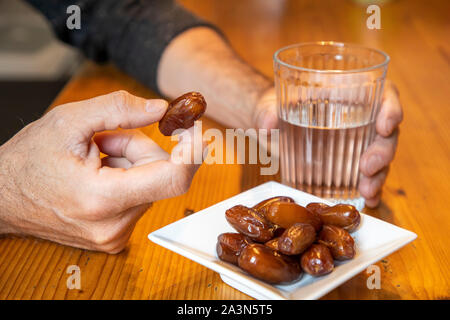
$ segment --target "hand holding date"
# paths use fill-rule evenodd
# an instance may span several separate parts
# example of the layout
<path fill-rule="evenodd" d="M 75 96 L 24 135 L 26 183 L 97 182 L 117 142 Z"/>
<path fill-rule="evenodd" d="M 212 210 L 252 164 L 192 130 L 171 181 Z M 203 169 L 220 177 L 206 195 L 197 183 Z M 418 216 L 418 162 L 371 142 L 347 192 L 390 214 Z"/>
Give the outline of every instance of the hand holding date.
<path fill-rule="evenodd" d="M 91 99 L 58 106 L 39 119 L 24 128 L 0 148 L 0 232 L 21 235 L 30 235 L 72 246 L 111 253 L 117 253 L 124 249 L 137 221 L 154 201 L 179 195 L 186 192 L 198 167 L 194 162 L 184 163 L 176 160 L 140 131 L 135 129 L 160 121 L 166 113 L 168 106 L 166 101 L 158 99 L 149 100 L 134 96 L 123 90 Z M 179 144 L 188 144 L 187 148 L 192 148 L 190 141 L 180 141 Z M 100 152 L 108 156 L 101 159 Z"/>

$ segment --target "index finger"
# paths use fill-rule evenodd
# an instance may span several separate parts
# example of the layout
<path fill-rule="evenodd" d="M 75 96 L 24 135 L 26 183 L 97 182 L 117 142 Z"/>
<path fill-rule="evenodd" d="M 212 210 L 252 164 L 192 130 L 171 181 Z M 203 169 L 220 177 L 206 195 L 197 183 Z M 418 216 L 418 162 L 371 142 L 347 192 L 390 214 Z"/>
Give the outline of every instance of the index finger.
<path fill-rule="evenodd" d="M 108 94 L 77 102 L 73 102 L 53 109 L 52 111 L 64 111 L 66 115 L 71 119 L 69 120 L 82 130 L 84 135 L 90 138 L 93 133 L 108 130 L 113 130 L 118 128 L 129 129 L 143 127 L 158 121 L 163 117 L 167 109 L 168 105 L 167 101 L 160 99 L 146 99 L 135 96 L 125 91 L 121 90 Z"/>
<path fill-rule="evenodd" d="M 376 124 L 376 129 L 377 133 L 384 137 L 388 137 L 398 126 L 401 122 L 403 118 L 403 113 L 401 104 L 399 98 L 399 94 L 397 89 L 395 85 L 390 80 L 386 80 L 385 86 L 383 94 L 382 103 L 380 111 L 377 117 Z"/>

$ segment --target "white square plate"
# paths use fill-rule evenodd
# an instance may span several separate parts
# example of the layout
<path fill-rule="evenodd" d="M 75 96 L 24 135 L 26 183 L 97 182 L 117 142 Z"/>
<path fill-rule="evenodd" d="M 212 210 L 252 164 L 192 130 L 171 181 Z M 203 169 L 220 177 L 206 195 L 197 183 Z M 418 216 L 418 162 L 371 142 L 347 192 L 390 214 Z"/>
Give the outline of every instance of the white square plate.
<path fill-rule="evenodd" d="M 216 253 L 216 244 L 218 235 L 225 232 L 237 232 L 226 222 L 225 211 L 232 206 L 239 204 L 245 205 L 250 207 L 265 199 L 279 195 L 292 197 L 299 204 L 304 206 L 311 202 L 327 202 L 317 197 L 275 182 L 268 182 L 212 206 L 155 231 L 148 236 L 151 241 L 175 252 L 219 273 L 223 281 L 233 287 L 257 299 L 318 299 L 365 269 L 369 266 L 414 240 L 418 236 L 411 232 L 370 216 L 361 214 L 361 223 L 359 229 L 352 234 L 356 244 L 356 255 L 354 259 L 343 262 L 336 262 L 336 267 L 333 272 L 325 276 L 315 278 L 309 275 L 305 274 L 301 280 L 289 285 L 270 285 L 254 278 L 232 264 L 224 262 L 218 259 Z"/>

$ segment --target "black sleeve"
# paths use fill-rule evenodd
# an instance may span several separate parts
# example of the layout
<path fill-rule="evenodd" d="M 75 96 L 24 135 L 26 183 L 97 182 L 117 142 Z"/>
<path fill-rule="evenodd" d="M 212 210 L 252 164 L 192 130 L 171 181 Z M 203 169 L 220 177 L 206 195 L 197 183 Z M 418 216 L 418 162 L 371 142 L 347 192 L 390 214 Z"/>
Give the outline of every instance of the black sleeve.
<path fill-rule="evenodd" d="M 157 83 L 157 67 L 161 56 L 165 48 L 175 36 L 192 27 L 203 26 L 215 27 L 203 21 L 177 4 L 174 0 L 26 0 L 44 14 L 50 22 L 57 36 L 63 41 L 81 49 L 87 57 L 98 62 L 112 61 L 121 69 L 152 89 L 158 92 Z M 78 5 L 81 10 L 81 30 L 69 30 L 66 26 L 66 21 L 69 15 L 66 11 L 69 5 Z"/>

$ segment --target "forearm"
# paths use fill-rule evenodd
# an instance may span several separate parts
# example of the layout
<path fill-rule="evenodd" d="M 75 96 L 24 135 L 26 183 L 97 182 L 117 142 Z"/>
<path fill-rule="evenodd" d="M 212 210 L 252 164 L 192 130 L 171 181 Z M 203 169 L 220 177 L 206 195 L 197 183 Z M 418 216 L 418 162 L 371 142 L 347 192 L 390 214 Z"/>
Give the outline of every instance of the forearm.
<path fill-rule="evenodd" d="M 262 116 L 255 111 L 255 105 L 264 92 L 273 86 L 272 82 L 243 61 L 239 57 L 222 37 L 212 29 L 203 27 L 198 27 L 187 30 L 173 39 L 162 55 L 158 68 L 157 81 L 160 92 L 171 99 L 185 92 L 194 90 L 202 93 L 208 102 L 207 115 L 226 126 L 236 128 L 249 128 L 254 127 L 258 116 Z"/>
<path fill-rule="evenodd" d="M 270 81 L 239 58 L 226 41 L 215 31 L 214 27 L 196 17 L 171 0 L 150 1 L 118 0 L 62 0 L 58 1 L 36 0 L 27 0 L 43 12 L 52 24 L 56 33 L 62 40 L 80 48 L 88 57 L 98 61 L 111 60 L 120 68 L 149 87 L 171 98 L 191 90 L 201 91 L 207 98 L 208 104 L 207 115 L 229 127 L 239 127 L 244 128 L 255 127 L 257 119 L 264 116 L 259 112 L 255 112 L 255 106 L 259 98 L 271 85 Z M 66 9 L 69 4 L 76 4 L 80 6 L 82 15 L 81 30 L 68 30 L 65 21 L 67 17 Z"/>
<path fill-rule="evenodd" d="M 205 26 L 214 27 L 194 15 L 172 0 L 159 0 L 145 1 L 123 0 L 27 0 L 44 14 L 51 23 L 56 34 L 60 39 L 82 50 L 87 57 L 98 62 L 111 61 L 122 70 L 157 92 L 156 79 L 157 67 L 162 53 L 174 37 L 192 27 L 199 26 Z M 69 5 L 78 5 L 81 9 L 81 29 L 69 30 L 66 25 L 67 14 L 66 10 Z"/>

